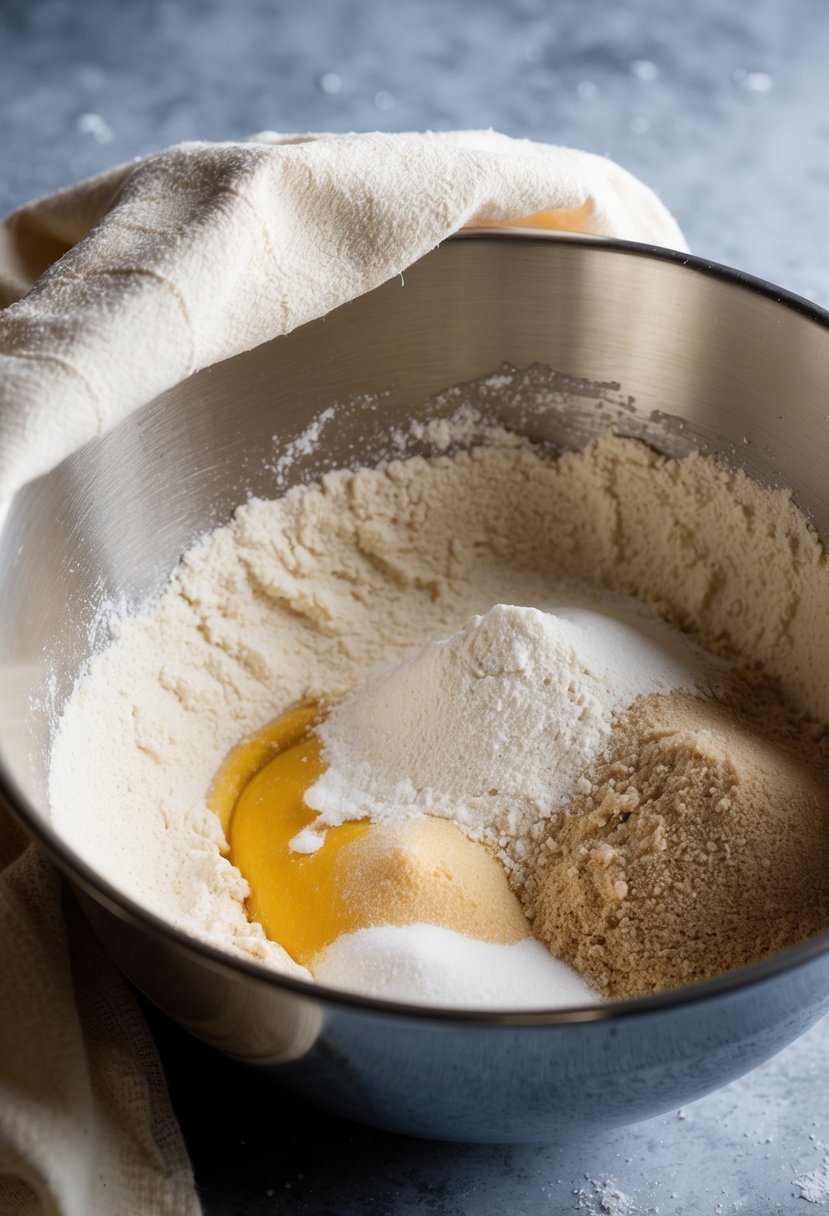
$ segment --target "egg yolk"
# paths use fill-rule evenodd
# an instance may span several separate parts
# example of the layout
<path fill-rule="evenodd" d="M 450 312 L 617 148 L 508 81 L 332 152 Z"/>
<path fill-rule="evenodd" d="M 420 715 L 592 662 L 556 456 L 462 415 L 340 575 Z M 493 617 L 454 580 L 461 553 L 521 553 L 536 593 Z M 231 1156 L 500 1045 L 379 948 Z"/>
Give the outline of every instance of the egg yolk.
<path fill-rule="evenodd" d="M 292 850 L 290 841 L 317 818 L 305 803 L 305 793 L 323 772 L 321 744 L 314 730 L 325 715 L 319 705 L 307 703 L 289 711 L 231 750 L 209 793 L 209 806 L 219 817 L 229 844 L 229 857 L 248 881 L 250 892 L 247 903 L 248 914 L 299 963 L 310 967 L 318 954 L 337 937 L 374 924 L 409 924 L 421 921 L 440 924 L 484 941 L 511 943 L 529 936 L 529 926 L 499 862 L 451 821 L 422 815 L 391 824 L 357 820 L 326 829 L 321 847 L 311 854 Z"/>
<path fill-rule="evenodd" d="M 211 791 L 210 806 L 219 817 L 228 836 L 230 860 L 239 868 L 249 883 L 248 913 L 297 961 L 306 966 L 322 948 L 341 934 L 362 926 L 358 912 L 343 907 L 336 896 L 336 861 L 343 846 L 365 834 L 369 827 L 368 821 L 350 822 L 327 831 L 322 846 L 315 854 L 299 854 L 290 848 L 290 840 L 316 817 L 304 804 L 304 794 L 322 772 L 319 740 L 309 732 L 321 717 L 317 706 L 305 704 L 290 711 L 235 748 L 226 761 Z"/>
<path fill-rule="evenodd" d="M 584 233 L 591 233 L 594 229 L 593 218 L 594 206 L 590 199 L 577 208 L 552 209 L 531 214 L 523 217 L 501 221 L 488 220 L 471 222 L 466 226 L 471 228 L 482 227 L 511 227 L 536 228 Z"/>
<path fill-rule="evenodd" d="M 305 702 L 290 709 L 233 748 L 226 758 L 209 791 L 207 804 L 219 819 L 226 836 L 239 796 L 253 776 L 277 755 L 306 739 L 312 727 L 321 721 L 324 714 L 317 702 Z"/>

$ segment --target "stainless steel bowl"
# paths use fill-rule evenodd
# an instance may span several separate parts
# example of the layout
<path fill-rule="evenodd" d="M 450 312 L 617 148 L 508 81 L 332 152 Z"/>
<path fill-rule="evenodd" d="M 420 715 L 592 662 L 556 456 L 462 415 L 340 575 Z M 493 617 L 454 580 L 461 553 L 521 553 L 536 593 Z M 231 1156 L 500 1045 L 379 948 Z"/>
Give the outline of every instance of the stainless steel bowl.
<path fill-rule="evenodd" d="M 339 1113 L 385 1128 L 439 1138 L 490 1141 L 554 1139 L 654 1115 L 724 1084 L 785 1046 L 829 1009 L 829 934 L 721 979 L 656 997 L 554 1014 L 472 1014 L 431 1011 L 343 995 L 278 976 L 191 940 L 117 892 L 55 834 L 48 820 L 45 784 L 50 723 L 99 637 L 102 599 L 137 601 L 161 588 L 181 553 L 207 526 L 224 521 L 249 491 L 271 496 L 277 488 L 272 461 L 332 402 L 341 403 L 318 451 L 292 463 L 291 481 L 379 454 L 382 434 L 416 412 L 451 411 L 458 400 L 427 401 L 448 386 L 485 377 L 505 364 L 520 370 L 521 393 L 469 389 L 505 422 L 539 439 L 574 447 L 611 424 L 679 453 L 701 446 L 761 477 L 791 486 L 821 533 L 829 537 L 829 315 L 764 283 L 683 255 L 598 239 L 499 231 L 447 242 L 398 279 L 297 332 L 192 377 L 17 495 L 0 536 L 0 758 L 5 799 L 64 872 L 95 929 L 123 970 L 162 1009 L 206 1042 L 281 1079 Z"/>

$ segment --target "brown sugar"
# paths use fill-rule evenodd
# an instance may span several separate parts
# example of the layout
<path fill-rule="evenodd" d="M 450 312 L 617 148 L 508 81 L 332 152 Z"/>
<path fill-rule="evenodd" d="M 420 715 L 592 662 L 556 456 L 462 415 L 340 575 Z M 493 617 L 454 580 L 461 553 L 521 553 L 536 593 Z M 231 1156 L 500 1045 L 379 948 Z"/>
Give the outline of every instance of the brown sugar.
<path fill-rule="evenodd" d="M 525 893 L 535 933 L 607 997 L 624 997 L 656 992 L 714 976 L 769 955 L 829 927 L 829 787 L 823 746 L 781 706 L 770 690 L 748 690 L 729 704 L 677 692 L 640 698 L 619 719 L 603 757 L 585 777 L 592 788 L 556 818 L 539 855 L 535 873 Z"/>

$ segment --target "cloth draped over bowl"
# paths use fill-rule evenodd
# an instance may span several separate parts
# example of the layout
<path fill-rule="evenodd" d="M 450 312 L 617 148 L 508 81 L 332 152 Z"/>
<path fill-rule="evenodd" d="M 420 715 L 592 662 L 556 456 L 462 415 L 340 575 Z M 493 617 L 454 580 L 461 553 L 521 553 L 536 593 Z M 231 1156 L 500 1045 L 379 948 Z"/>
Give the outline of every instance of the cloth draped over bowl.
<path fill-rule="evenodd" d="M 583 232 L 685 249 L 680 229 L 653 192 L 613 162 L 585 152 L 513 139 L 490 131 L 434 133 L 281 136 L 267 131 L 243 143 L 191 143 L 119 167 L 21 208 L 0 224 L 0 513 L 24 483 L 47 472 L 76 449 L 197 370 L 277 337 L 391 279 L 462 227 L 513 223 Z M 128 988 L 75 912 L 65 917 L 56 873 L 0 808 L 0 968 L 6 995 L 0 1010 L 0 1209 L 77 1216 L 199 1212 L 199 1204 L 155 1049 Z"/>

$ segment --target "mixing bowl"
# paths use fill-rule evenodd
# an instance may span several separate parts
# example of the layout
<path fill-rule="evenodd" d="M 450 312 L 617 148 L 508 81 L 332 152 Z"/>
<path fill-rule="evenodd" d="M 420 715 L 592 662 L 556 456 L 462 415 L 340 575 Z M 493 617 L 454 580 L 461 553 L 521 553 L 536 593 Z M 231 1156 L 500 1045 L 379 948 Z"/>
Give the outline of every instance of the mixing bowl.
<path fill-rule="evenodd" d="M 104 636 L 106 603 L 137 603 L 161 588 L 182 552 L 208 526 L 223 522 L 250 491 L 267 496 L 329 468 L 378 458 L 387 432 L 411 417 L 450 413 L 465 398 L 534 439 L 575 447 L 612 424 L 678 455 L 699 446 L 765 480 L 791 486 L 820 533 L 829 536 L 829 315 L 764 283 L 696 259 L 644 246 L 559 235 L 500 231 L 472 233 L 445 243 L 398 279 L 294 333 L 194 376 L 18 494 L 0 534 L 0 754 L 3 794 L 18 816 L 60 867 L 100 938 L 125 973 L 158 1006 L 201 1039 L 340 1113 L 380 1127 L 439 1138 L 486 1141 L 550 1140 L 647 1117 L 695 1098 L 755 1066 L 804 1031 L 829 1008 L 829 934 L 729 975 L 675 992 L 587 1009 L 548 1013 L 443 1012 L 345 995 L 281 976 L 190 939 L 119 893 L 56 835 L 48 820 L 46 784 L 50 728 L 83 663 Z M 335 403 L 318 424 L 319 445 L 298 441 L 310 423 Z M 461 382 L 473 382 L 462 395 L 440 393 Z"/>

